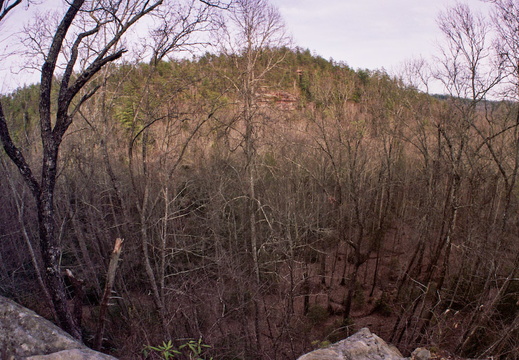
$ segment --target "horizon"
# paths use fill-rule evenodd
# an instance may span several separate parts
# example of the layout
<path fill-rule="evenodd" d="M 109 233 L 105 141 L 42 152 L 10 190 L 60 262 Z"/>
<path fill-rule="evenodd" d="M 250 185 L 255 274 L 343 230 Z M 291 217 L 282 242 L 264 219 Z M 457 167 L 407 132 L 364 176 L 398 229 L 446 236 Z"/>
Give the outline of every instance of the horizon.
<path fill-rule="evenodd" d="M 368 0 L 360 4 L 352 0 L 330 0 L 327 5 L 316 10 L 312 0 L 270 0 L 270 3 L 277 7 L 286 25 L 287 32 L 294 39 L 291 48 L 308 49 L 312 54 L 338 63 L 342 63 L 355 70 L 384 71 L 393 76 L 401 73 L 403 65 L 406 61 L 416 58 L 431 59 L 437 49 L 438 38 L 441 34 L 436 22 L 436 18 L 441 10 L 456 4 L 457 0 L 443 0 L 436 2 L 418 3 L 412 0 L 396 0 L 391 3 Z M 22 56 L 6 55 L 7 49 L 16 48 L 14 34 L 22 29 L 23 24 L 32 18 L 33 13 L 46 9 L 40 5 L 21 6 L 12 13 L 2 26 L 5 34 L 0 39 L 4 54 L 0 57 L 4 60 L 0 67 L 0 94 L 8 94 L 19 88 L 39 83 L 39 70 L 21 69 Z M 479 0 L 469 2 L 471 9 L 484 12 L 488 10 L 489 4 Z M 52 0 L 45 3 L 48 11 L 58 8 L 57 0 Z M 438 88 L 433 93 L 443 93 Z"/>

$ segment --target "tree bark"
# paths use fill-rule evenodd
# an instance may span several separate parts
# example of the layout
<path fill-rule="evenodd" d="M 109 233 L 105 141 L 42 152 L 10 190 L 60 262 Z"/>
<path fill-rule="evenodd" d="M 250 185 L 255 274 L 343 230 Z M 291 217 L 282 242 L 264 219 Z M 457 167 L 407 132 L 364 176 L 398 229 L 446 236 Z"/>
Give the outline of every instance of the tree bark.
<path fill-rule="evenodd" d="M 108 306 L 108 304 L 115 279 L 115 276 L 120 256 L 122 250 L 122 246 L 123 240 L 119 238 L 116 238 L 114 248 L 111 256 L 108 270 L 106 280 L 103 296 L 100 308 L 100 313 L 99 318 L 94 345 L 94 347 L 97 351 L 101 349 L 104 333 L 106 322 L 106 317 Z"/>

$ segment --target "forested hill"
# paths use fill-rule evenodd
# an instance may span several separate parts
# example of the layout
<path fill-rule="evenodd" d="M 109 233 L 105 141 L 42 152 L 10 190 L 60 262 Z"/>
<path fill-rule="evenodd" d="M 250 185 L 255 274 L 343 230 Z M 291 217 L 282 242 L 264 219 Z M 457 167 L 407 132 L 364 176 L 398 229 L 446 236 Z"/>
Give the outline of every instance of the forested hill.
<path fill-rule="evenodd" d="M 121 96 L 126 96 L 132 93 L 136 98 L 141 88 L 153 84 L 155 89 L 161 89 L 165 97 L 172 99 L 182 95 L 187 96 L 186 89 L 191 88 L 190 94 L 196 93 L 203 97 L 220 97 L 224 101 L 240 101 L 240 92 L 233 83 L 243 75 L 243 69 L 236 65 L 236 61 L 242 62 L 246 59 L 228 55 L 207 53 L 191 60 L 187 59 L 165 61 L 155 64 L 143 63 L 119 65 L 113 65 L 108 74 L 95 80 L 94 85 L 110 86 Z M 287 92 L 295 103 L 295 107 L 299 109 L 309 102 L 321 103 L 322 94 L 328 90 L 318 86 L 323 82 L 347 83 L 348 89 L 344 88 L 342 96 L 347 96 L 350 101 L 359 102 L 363 89 L 370 79 L 374 81 L 380 80 L 397 85 L 388 75 L 380 71 L 350 69 L 346 64 L 328 60 L 301 48 L 291 49 L 290 48 L 263 50 L 255 69 L 259 75 L 255 87 L 255 94 L 260 102 L 265 102 L 269 97 L 269 93 Z M 14 119 L 21 119 L 24 115 L 32 117 L 37 116 L 39 89 L 39 85 L 31 85 L 20 89 L 4 97 L 5 108 Z M 275 67 L 268 63 L 276 60 Z M 56 87 L 59 82 L 59 77 L 56 81 Z M 267 94 L 263 98 L 260 94 Z"/>

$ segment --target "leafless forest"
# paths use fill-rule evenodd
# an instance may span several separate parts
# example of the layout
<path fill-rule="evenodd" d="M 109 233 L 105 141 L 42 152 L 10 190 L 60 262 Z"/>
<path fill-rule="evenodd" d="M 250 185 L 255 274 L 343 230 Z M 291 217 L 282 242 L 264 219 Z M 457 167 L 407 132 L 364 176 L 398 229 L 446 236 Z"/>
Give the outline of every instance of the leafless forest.
<path fill-rule="evenodd" d="M 355 70 L 342 63 L 324 59 L 291 44 L 278 11 L 265 0 L 236 0 L 231 2 L 164 0 L 75 0 L 65 5 L 60 17 L 36 17 L 23 30 L 26 66 L 41 69 L 41 81 L 1 97 L 0 108 L 0 261 L 0 292 L 52 320 L 88 345 L 123 359 L 159 359 L 159 351 L 142 352 L 146 346 L 160 346 L 171 340 L 176 348 L 193 340 L 207 345 L 198 356 L 202 359 L 292 359 L 328 341 L 338 341 L 364 325 L 405 352 L 421 346 L 469 357 L 519 359 L 519 105 L 519 4 L 514 0 L 492 0 L 494 12 L 486 18 L 461 4 L 438 15 L 439 30 L 446 39 L 437 59 L 409 61 L 400 76 L 390 76 L 383 71 Z M 9 15 L 23 8 L 17 1 L 0 0 L 0 26 L 8 26 Z M 144 23 L 148 34 L 136 45 L 132 29 Z M 431 95 L 427 89 L 431 83 L 444 84 L 445 95 Z M 175 56 L 197 48 L 196 56 Z M 194 358 L 186 352 L 176 358 Z"/>

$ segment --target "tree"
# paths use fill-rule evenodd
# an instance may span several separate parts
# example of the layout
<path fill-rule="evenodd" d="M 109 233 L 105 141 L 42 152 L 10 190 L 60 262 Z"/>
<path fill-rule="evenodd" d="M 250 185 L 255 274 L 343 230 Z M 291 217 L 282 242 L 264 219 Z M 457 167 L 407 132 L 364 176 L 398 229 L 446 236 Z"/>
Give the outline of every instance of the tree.
<path fill-rule="evenodd" d="M 152 2 L 136 0 L 122 4 L 100 1 L 74 0 L 68 6 L 51 39 L 50 43 L 40 42 L 34 44 L 42 57 L 41 78 L 39 97 L 39 120 L 43 150 L 41 157 L 41 174 L 39 178 L 35 175 L 36 165 L 29 164 L 24 155 L 14 142 L 9 132 L 8 122 L 0 102 L 0 137 L 7 155 L 14 162 L 31 192 L 37 208 L 39 231 L 39 243 L 45 269 L 44 280 L 51 297 L 60 326 L 76 338 L 81 339 L 81 329 L 66 301 L 67 296 L 60 268 L 61 247 L 56 232 L 54 200 L 58 168 L 59 149 L 64 136 L 82 105 L 95 94 L 99 87 L 88 85 L 94 76 L 106 65 L 119 59 L 127 51 L 121 44 L 125 33 L 142 18 L 162 4 L 162 0 Z M 2 1 L 2 14 L 6 14 L 17 3 L 6 4 Z M 57 86 L 57 100 L 53 99 L 53 86 Z"/>
<path fill-rule="evenodd" d="M 175 217 L 173 205 L 177 190 L 171 185 L 191 141 L 204 124 L 214 114 L 215 106 L 207 111 L 201 108 L 191 109 L 182 106 L 175 97 L 183 93 L 183 88 L 191 86 L 197 81 L 190 76 L 180 79 L 176 78 L 177 74 L 170 68 L 170 79 L 159 76 L 160 69 L 169 66 L 163 61 L 176 52 L 193 50 L 199 44 L 194 35 L 200 32 L 207 32 L 211 30 L 214 15 L 213 8 L 193 0 L 189 0 L 182 6 L 178 3 L 171 3 L 155 15 L 159 22 L 158 26 L 150 32 L 148 47 L 151 54 L 148 66 L 141 66 L 142 78 L 137 85 L 141 91 L 131 90 L 133 119 L 129 119 L 132 127 L 128 148 L 130 177 L 136 198 L 136 207 L 139 214 L 142 259 L 148 281 L 164 334 L 169 335 L 166 318 L 167 312 L 166 268 L 168 255 L 167 241 L 170 224 Z M 164 205 L 164 216 L 161 220 L 160 241 L 154 241 L 152 214 L 157 203 Z M 149 169 L 153 160 L 148 154 L 154 146 L 150 145 L 157 140 L 161 145 L 161 155 L 154 172 Z M 152 129 L 157 126 L 164 126 L 163 131 L 153 135 Z M 189 123 L 193 125 L 185 139 L 183 133 Z M 158 259 L 154 262 L 151 249 L 157 248 Z M 140 153 L 137 145 L 140 141 Z M 156 177 L 160 178 L 157 186 Z"/>
<path fill-rule="evenodd" d="M 246 161 L 245 169 L 248 186 L 247 194 L 249 201 L 248 211 L 251 251 L 253 257 L 254 271 L 257 280 L 259 281 L 259 268 L 257 255 L 258 249 L 258 243 L 256 225 L 256 217 L 258 200 L 255 194 L 257 149 L 256 145 L 258 120 L 261 116 L 258 106 L 258 99 L 259 83 L 264 80 L 267 73 L 277 66 L 283 59 L 283 55 L 275 52 L 269 55 L 267 51 L 284 47 L 288 42 L 282 19 L 277 9 L 265 0 L 237 0 L 231 10 L 222 39 L 223 51 L 229 55 L 234 61 L 234 65 L 238 72 L 236 77 L 229 79 L 238 93 L 242 102 L 241 113 L 238 118 L 242 126 L 242 145 Z"/>
<path fill-rule="evenodd" d="M 411 341 L 420 342 L 426 337 L 438 336 L 442 333 L 460 333 L 456 349 L 472 356 L 480 355 L 486 341 L 494 341 L 495 349 L 503 344 L 503 337 L 486 330 L 483 337 L 481 330 L 484 325 L 498 334 L 503 324 L 498 324 L 498 303 L 503 297 L 518 266 L 513 249 L 508 257 L 501 250 L 505 248 L 516 249 L 511 240 L 513 230 L 508 219 L 515 203 L 510 189 L 516 185 L 517 169 L 517 137 L 516 104 L 509 101 L 487 101 L 490 94 L 494 99 L 507 100 L 511 93 L 515 99 L 517 66 L 516 44 L 517 12 L 513 1 L 491 1 L 499 7 L 493 15 L 496 32 L 492 33 L 489 22 L 480 14 L 474 13 L 468 6 L 459 4 L 439 15 L 438 23 L 446 39 L 433 74 L 443 85 L 448 94 L 439 101 L 430 98 L 432 117 L 422 110 L 412 131 L 405 139 L 421 153 L 427 190 L 422 207 L 427 220 L 419 242 L 399 283 L 397 299 L 402 294 L 403 284 L 408 281 L 407 290 L 410 294 L 394 328 L 393 338 L 400 342 L 407 331 Z M 447 315 L 453 309 L 465 311 L 466 317 L 452 328 Z M 429 257 L 425 269 L 419 270 L 424 255 Z M 404 312 L 408 313 L 406 322 L 399 330 Z M 422 237 L 429 240 L 429 250 L 423 242 Z M 486 186 L 490 191 L 484 195 L 480 194 Z M 447 310 L 441 315 L 437 312 L 440 307 Z M 512 86 L 503 87 L 503 78 Z M 417 287 L 406 279 L 414 280 L 421 288 Z M 496 33 L 499 38 L 490 40 Z M 428 77 L 420 76 L 422 82 Z M 423 74 L 419 66 L 414 67 Z"/>
<path fill-rule="evenodd" d="M 235 76 L 227 77 L 238 94 L 241 103 L 236 120 L 232 126 L 239 131 L 239 142 L 245 157 L 245 164 L 242 175 L 246 189 L 244 195 L 247 200 L 246 213 L 248 224 L 249 251 L 252 255 L 252 271 L 258 289 L 260 281 L 260 268 L 258 255 L 260 247 L 258 229 L 258 214 L 262 205 L 256 191 L 257 177 L 258 136 L 262 115 L 258 105 L 258 94 L 260 90 L 260 82 L 264 80 L 266 75 L 282 62 L 284 57 L 283 52 L 276 51 L 287 45 L 289 40 L 285 33 L 284 23 L 277 9 L 265 0 L 238 0 L 233 3 L 219 41 L 222 46 L 222 51 L 232 59 L 236 72 Z M 258 307 L 258 303 L 255 299 L 255 327 L 257 351 L 261 350 Z"/>
<path fill-rule="evenodd" d="M 468 6 L 459 4 L 440 14 L 438 24 L 448 43 L 442 51 L 443 59 L 439 61 L 440 67 L 437 76 L 451 96 L 445 113 L 436 124 L 443 146 L 437 150 L 444 154 L 444 160 L 447 164 L 446 174 L 448 180 L 441 229 L 427 268 L 425 282 L 427 289 L 423 301 L 423 305 L 428 301 L 435 267 L 439 269 L 436 288 L 432 298 L 435 303 L 439 302 L 449 267 L 451 250 L 456 236 L 462 205 L 461 190 L 462 182 L 469 171 L 466 167 L 465 157 L 471 158 L 471 132 L 478 120 L 477 105 L 484 101 L 489 91 L 496 85 L 500 78 L 499 69 L 486 67 L 491 60 L 491 53 L 486 45 L 488 39 L 489 27 L 482 15 L 473 13 Z M 432 319 L 434 307 L 429 305 L 420 330 L 420 337 L 424 335 Z M 423 314 L 425 306 L 421 306 Z"/>
<path fill-rule="evenodd" d="M 519 35 L 517 31 L 519 24 L 519 5 L 517 1 L 507 0 L 493 0 L 494 8 L 494 12 L 492 17 L 494 28 L 498 35 L 496 42 L 498 58 L 497 63 L 502 67 L 503 75 L 502 83 L 504 87 L 505 98 L 511 99 L 514 104 L 519 98 Z M 486 134 L 479 128 L 476 129 L 484 144 L 488 149 L 503 179 L 506 190 L 505 207 L 502 219 L 502 225 L 503 231 L 506 226 L 510 213 L 510 208 L 513 189 L 515 188 L 519 169 L 519 111 L 518 110 L 514 119 L 513 117 L 494 133 Z M 498 156 L 498 152 L 495 147 L 495 138 L 512 131 L 512 148 L 510 152 L 512 156 L 508 166 L 505 158 Z"/>

